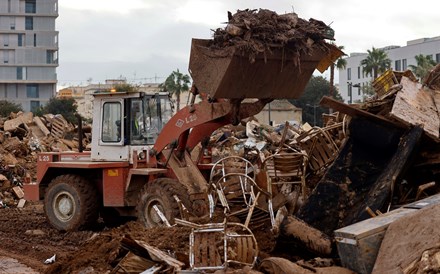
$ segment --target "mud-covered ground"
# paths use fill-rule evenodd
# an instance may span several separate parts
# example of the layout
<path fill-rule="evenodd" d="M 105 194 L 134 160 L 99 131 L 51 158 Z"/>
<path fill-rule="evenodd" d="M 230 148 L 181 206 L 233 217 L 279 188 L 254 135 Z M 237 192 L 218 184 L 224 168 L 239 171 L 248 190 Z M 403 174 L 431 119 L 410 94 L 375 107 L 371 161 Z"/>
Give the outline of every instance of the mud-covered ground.
<path fill-rule="evenodd" d="M 179 226 L 168 228 L 160 228 L 148 229 L 136 221 L 131 221 L 117 227 L 109 228 L 102 223 L 97 225 L 93 230 L 74 232 L 61 232 L 53 228 L 46 222 L 42 203 L 27 204 L 23 209 L 13 208 L 0 208 L 0 269 L 8 269 L 9 273 L 19 273 L 26 266 L 32 268 L 25 271 L 27 273 L 34 271 L 38 273 L 109 273 L 125 255 L 127 251 L 121 245 L 121 240 L 126 236 L 142 241 L 169 253 L 188 266 L 189 240 L 190 228 Z M 274 244 L 271 237 L 267 238 L 262 230 L 255 234 L 260 240 L 259 245 L 261 251 L 260 255 L 264 256 L 264 250 L 273 250 Z M 52 264 L 45 264 L 44 261 L 56 254 L 56 262 Z M 16 265 L 17 261 L 24 265 Z"/>
<path fill-rule="evenodd" d="M 64 258 L 78 250 L 81 244 L 93 235 L 94 231 L 86 231 L 70 233 L 63 233 L 56 230 L 47 223 L 43 212 L 43 208 L 41 204 L 33 204 L 21 209 L 15 208 L 8 208 L 0 209 L 0 256 L 12 258 L 30 267 L 38 272 L 44 273 L 48 266 L 44 264 L 44 261 L 56 254 L 57 260 Z"/>

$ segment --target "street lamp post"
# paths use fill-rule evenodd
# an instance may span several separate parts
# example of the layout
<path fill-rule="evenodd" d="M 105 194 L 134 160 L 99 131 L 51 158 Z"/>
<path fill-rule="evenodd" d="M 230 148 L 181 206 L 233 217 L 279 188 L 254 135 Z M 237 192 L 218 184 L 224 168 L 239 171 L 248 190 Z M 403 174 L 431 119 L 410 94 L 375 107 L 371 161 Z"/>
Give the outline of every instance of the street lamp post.
<path fill-rule="evenodd" d="M 360 89 L 360 85 L 359 83 L 355 84 L 352 84 L 352 82 L 347 82 L 348 87 L 349 97 L 350 97 L 349 104 L 352 104 L 353 103 L 352 88 L 354 87 Z"/>
<path fill-rule="evenodd" d="M 314 108 L 313 109 L 313 125 L 316 126 L 316 108 L 320 106 L 318 105 L 314 105 L 306 104 L 306 106 Z"/>

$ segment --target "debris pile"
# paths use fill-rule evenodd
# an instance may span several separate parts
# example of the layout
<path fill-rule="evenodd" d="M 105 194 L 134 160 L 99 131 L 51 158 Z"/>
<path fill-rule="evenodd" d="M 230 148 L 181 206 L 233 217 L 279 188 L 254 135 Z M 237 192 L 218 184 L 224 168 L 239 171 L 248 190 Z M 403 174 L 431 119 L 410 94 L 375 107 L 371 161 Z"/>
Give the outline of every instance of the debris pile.
<path fill-rule="evenodd" d="M 9 117 L 0 118 L 0 207 L 23 206 L 24 202 L 21 188 L 26 180 L 35 180 L 36 176 L 36 164 L 38 152 L 56 151 L 78 151 L 78 137 L 74 125 L 68 122 L 60 115 L 47 114 L 42 117 L 34 116 L 32 112 L 11 113 Z M 86 130 L 84 132 L 83 145 L 84 147 L 91 142 L 91 127 L 82 127 Z"/>
<path fill-rule="evenodd" d="M 211 46 L 213 48 L 217 48 L 234 47 L 249 55 L 251 62 L 255 62 L 255 56 L 259 53 L 268 53 L 277 48 L 284 48 L 296 53 L 297 62 L 299 63 L 299 57 L 301 53 L 309 54 L 313 46 L 318 46 L 325 47 L 326 43 L 324 39 L 333 39 L 332 30 L 324 23 L 318 20 L 312 19 L 308 21 L 300 18 L 294 13 L 288 13 L 280 15 L 272 11 L 264 9 L 254 10 L 245 9 L 247 10 L 239 10 L 234 14 L 228 13 L 228 21 L 227 26 L 223 29 L 220 28 L 214 31 L 214 37 Z"/>
<path fill-rule="evenodd" d="M 359 273 L 386 273 L 404 269 L 406 273 L 415 273 L 424 269 L 437 270 L 438 238 L 433 229 L 437 227 L 440 195 L 430 195 L 438 192 L 437 178 L 440 173 L 439 149 L 440 135 L 440 95 L 439 90 L 439 64 L 421 85 L 410 71 L 402 72 L 387 71 L 372 84 L 377 94 L 362 105 L 348 105 L 324 96 L 320 104 L 337 111 L 324 117 L 325 125 L 321 127 L 285 123 L 274 127 L 260 124 L 253 118 L 237 126 L 228 126 L 214 132 L 207 144 L 200 145 L 191 156 L 211 165 L 209 172 L 202 171 L 208 180 L 209 215 L 198 218 L 190 213 L 177 197 L 181 217 L 168 220 L 159 208 L 155 208 L 158 217 L 167 228 L 144 228 L 138 223 L 132 223 L 101 233 L 84 244 L 80 251 L 64 257 L 50 267 L 47 272 L 70 272 L 83 270 L 93 263 L 101 265 L 96 271 L 116 273 L 148 271 L 152 273 L 159 271 L 171 273 L 186 270 L 198 272 L 209 272 L 239 269 L 248 273 L 254 269 L 271 273 L 350 273 L 351 271 L 334 265 L 339 264 Z M 312 19 L 308 22 L 299 18 L 294 14 L 279 15 L 266 10 L 254 11 L 246 10 L 230 16 L 227 28 L 216 31 L 210 44 L 212 48 L 232 47 L 246 52 L 253 63 L 257 54 L 265 54 L 276 48 L 288 48 L 299 56 L 317 45 L 325 47 L 330 29 L 321 22 Z M 44 136 L 37 147 L 41 151 L 75 149 L 74 139 L 66 140 L 66 125 L 62 120 L 53 118 L 34 123 Z M 30 149 L 30 145 L 22 146 L 20 142 L 32 135 L 28 128 L 35 120 L 23 115 L 4 122 L 2 127 L 10 136 L 3 136 L 6 151 L 15 157 Z M 22 195 L 19 188 L 10 184 L 15 181 L 5 176 L 0 181 L 9 181 L 9 185 L 17 198 Z M 277 245 L 269 245 L 268 238 L 277 240 Z M 409 243 L 403 248 L 395 242 Z"/>

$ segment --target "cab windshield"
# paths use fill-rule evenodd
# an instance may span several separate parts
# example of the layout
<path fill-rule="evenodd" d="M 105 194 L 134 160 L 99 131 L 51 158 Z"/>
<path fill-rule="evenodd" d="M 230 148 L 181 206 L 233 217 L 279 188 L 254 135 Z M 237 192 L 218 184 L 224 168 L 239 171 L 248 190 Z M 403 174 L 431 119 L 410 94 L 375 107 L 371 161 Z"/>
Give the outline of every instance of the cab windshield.
<path fill-rule="evenodd" d="M 168 95 L 162 95 L 156 94 L 154 95 L 146 95 L 142 98 L 132 99 L 129 106 L 130 118 L 130 144 L 135 145 L 150 145 L 155 143 L 159 134 L 164 126 L 173 115 L 173 110 L 170 103 Z"/>

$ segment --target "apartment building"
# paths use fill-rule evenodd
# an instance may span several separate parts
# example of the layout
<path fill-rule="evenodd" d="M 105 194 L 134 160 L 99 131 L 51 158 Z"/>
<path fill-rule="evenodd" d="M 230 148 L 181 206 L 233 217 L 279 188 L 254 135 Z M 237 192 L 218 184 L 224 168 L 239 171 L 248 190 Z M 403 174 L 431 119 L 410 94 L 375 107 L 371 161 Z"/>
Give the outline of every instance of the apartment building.
<path fill-rule="evenodd" d="M 408 41 L 406 46 L 390 46 L 382 48 L 387 54 L 389 59 L 391 60 L 391 69 L 398 71 L 402 71 L 407 70 L 409 65 L 417 65 L 415 58 L 415 56 L 420 54 L 432 56 L 433 60 L 439 63 L 440 61 L 440 36 L 436 37 L 430 38 L 424 38 Z M 371 82 L 372 78 L 370 75 L 366 76 L 363 72 L 363 68 L 359 63 L 369 55 L 366 53 L 351 53 L 349 57 L 346 58 L 347 62 L 346 70 L 339 70 L 339 91 L 341 95 L 346 103 L 354 103 L 363 100 L 362 87 Z"/>
<path fill-rule="evenodd" d="M 21 105 L 25 111 L 30 111 L 48 102 L 56 93 L 56 86 L 57 80 L 56 69 L 58 65 L 58 33 L 55 29 L 55 22 L 58 15 L 58 0 L 0 0 L 0 100 L 7 100 Z"/>

